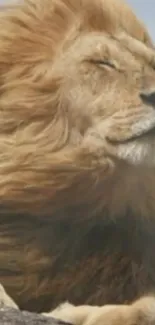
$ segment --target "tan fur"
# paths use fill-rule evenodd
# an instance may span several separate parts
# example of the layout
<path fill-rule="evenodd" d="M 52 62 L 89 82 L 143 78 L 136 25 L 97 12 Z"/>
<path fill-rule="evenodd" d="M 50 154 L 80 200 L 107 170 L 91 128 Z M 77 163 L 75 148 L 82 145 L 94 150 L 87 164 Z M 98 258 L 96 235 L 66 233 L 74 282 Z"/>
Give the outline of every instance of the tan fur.
<path fill-rule="evenodd" d="M 7 294 L 4 289 L 2 285 L 0 283 L 0 308 L 2 309 L 3 307 L 7 307 L 15 309 L 18 309 L 17 305 L 15 303 Z"/>
<path fill-rule="evenodd" d="M 36 310 L 49 308 L 52 295 L 56 302 L 62 299 L 72 281 L 79 287 L 79 282 L 86 273 L 91 282 L 93 266 L 97 270 L 102 260 L 97 250 L 95 257 L 90 254 L 77 265 L 72 263 L 71 243 L 65 241 L 67 237 L 62 225 L 65 220 L 78 224 L 75 228 L 75 239 L 79 229 L 81 234 L 84 228 L 80 222 L 88 221 L 85 236 L 93 223 L 103 220 L 108 214 L 109 222 L 116 220 L 118 216 L 126 216 L 128 209 L 141 220 L 152 221 L 155 213 L 155 135 L 147 132 L 155 127 L 155 108 L 143 102 L 139 95 L 143 90 L 153 91 L 155 84 L 155 54 L 153 45 L 145 28 L 122 0 L 25 0 L 11 6 L 3 7 L 0 13 L 0 199 L 1 208 L 0 229 L 0 281 L 6 285 L 8 290 L 22 306 Z M 107 258 L 112 273 L 111 263 L 118 266 L 116 254 Z M 57 256 L 60 257 L 61 266 L 59 270 L 64 267 L 65 276 L 58 273 Z M 62 256 L 67 260 L 68 251 L 71 265 L 69 272 L 67 262 L 61 260 Z M 122 261 L 126 265 L 133 258 L 129 255 Z M 59 236 L 54 237 L 55 233 L 54 222 L 61 222 L 56 228 Z M 60 246 L 61 230 L 65 238 Z M 78 242 L 73 240 L 73 247 Z M 36 302 L 31 305 L 31 299 Z M 132 244 L 132 237 L 128 242 Z M 56 271 L 56 280 L 53 279 Z M 124 297 L 119 299 L 124 302 Z M 104 299 L 100 299 L 101 305 Z"/>
<path fill-rule="evenodd" d="M 63 304 L 56 309 L 50 313 L 44 315 L 50 316 L 74 325 L 98 325 L 102 324 L 113 325 L 135 325 L 133 324 L 142 325 L 149 325 L 154 324 L 155 320 L 155 299 L 152 295 L 152 297 L 148 297 L 142 298 L 130 305 L 107 305 L 102 307 L 94 306 L 79 306 L 77 307 L 68 303 Z"/>
<path fill-rule="evenodd" d="M 148 119 L 154 126 L 155 120 L 153 109 L 142 104 L 139 98 L 139 93 L 145 84 L 153 86 L 154 80 L 154 73 L 151 67 L 154 62 L 154 55 L 147 32 L 124 3 L 120 1 L 100 1 L 96 3 L 84 1 L 47 1 L 25 1 L 17 6 L 2 10 L 0 17 L 0 58 L 1 78 L 0 117 L 0 172 L 2 176 L 0 186 L 0 200 L 9 208 L 21 212 L 32 212 L 38 214 L 38 211 L 47 214 L 57 201 L 58 192 L 62 193 L 77 185 L 82 192 L 81 177 L 90 178 L 89 182 L 96 182 L 101 174 L 108 176 L 114 163 L 108 155 L 113 153 L 117 158 L 119 146 L 111 146 L 105 139 L 109 137 L 118 142 L 136 134 L 140 130 L 131 131 L 131 126 L 142 118 L 142 124 Z M 92 60 L 108 59 L 116 65 L 116 70 L 105 66 L 99 67 Z M 86 189 L 87 199 L 94 195 L 94 186 Z M 115 41 L 108 36 L 115 37 Z M 144 45 L 141 41 L 149 45 Z"/>

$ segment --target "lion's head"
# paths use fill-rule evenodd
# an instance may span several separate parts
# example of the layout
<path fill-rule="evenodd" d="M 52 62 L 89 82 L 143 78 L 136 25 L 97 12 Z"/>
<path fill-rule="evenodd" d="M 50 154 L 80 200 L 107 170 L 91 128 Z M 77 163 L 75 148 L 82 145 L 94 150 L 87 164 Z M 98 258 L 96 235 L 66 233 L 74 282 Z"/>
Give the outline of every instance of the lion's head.
<path fill-rule="evenodd" d="M 51 199 L 57 191 L 61 192 L 68 187 L 78 187 L 80 174 L 83 180 L 99 168 L 100 173 L 86 185 L 92 187 L 97 181 L 97 177 L 102 177 L 102 162 L 111 156 L 110 161 L 117 159 L 124 161 L 132 165 L 147 164 L 155 164 L 155 53 L 150 39 L 143 25 L 137 19 L 125 3 L 118 0 L 79 0 L 25 0 L 25 1 L 2 10 L 0 14 L 0 162 L 1 181 L 0 195 L 7 205 L 17 200 L 19 206 L 28 208 L 35 203 L 35 208 L 40 207 L 40 203 Z"/>

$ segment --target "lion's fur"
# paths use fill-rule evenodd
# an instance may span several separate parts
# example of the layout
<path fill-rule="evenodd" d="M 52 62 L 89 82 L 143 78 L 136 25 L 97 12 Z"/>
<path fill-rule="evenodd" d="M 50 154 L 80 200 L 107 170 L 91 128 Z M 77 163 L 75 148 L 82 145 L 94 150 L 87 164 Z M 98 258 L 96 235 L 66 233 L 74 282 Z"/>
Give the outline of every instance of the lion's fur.
<path fill-rule="evenodd" d="M 124 105 L 131 106 L 140 104 L 138 95 L 143 77 L 149 87 L 155 81 L 152 69 L 154 54 L 153 46 L 146 30 L 123 1 L 116 0 L 76 0 L 26 0 L 15 5 L 3 7 L 0 13 L 0 174 L 0 201 L 1 206 L 0 229 L 0 280 L 22 308 L 34 310 L 47 310 L 67 298 L 74 302 L 100 304 L 130 301 L 155 287 L 154 264 L 154 250 L 155 244 L 153 239 L 155 223 L 151 218 L 155 211 L 154 177 L 154 169 L 143 166 L 133 166 L 119 159 L 109 144 L 101 138 L 102 133 L 98 129 L 99 121 L 103 119 L 102 109 L 95 110 L 102 95 L 105 104 L 116 98 L 111 89 L 112 80 L 111 76 L 99 97 L 96 93 L 102 82 L 93 87 L 92 102 L 86 84 L 89 77 L 90 66 L 85 70 L 85 79 L 80 79 L 77 90 L 78 78 L 83 72 L 83 66 L 78 67 L 78 60 L 84 47 L 93 48 L 90 40 L 105 38 L 110 42 L 114 38 L 125 39 L 135 47 L 140 59 L 130 57 L 130 49 L 127 43 L 121 54 L 115 47 L 113 52 L 128 65 L 128 74 L 124 73 L 124 78 L 120 83 L 124 90 L 117 103 L 123 111 Z M 141 60 L 147 74 L 141 77 Z M 78 93 L 69 92 L 72 83 Z M 127 119 L 125 126 L 129 133 L 131 129 Z M 86 37 L 86 41 L 78 46 L 82 36 Z M 110 133 L 117 138 L 114 127 Z M 94 76 L 98 73 L 93 65 Z M 91 111 L 86 110 L 90 105 Z M 116 118 L 114 126 L 118 124 Z"/>
<path fill-rule="evenodd" d="M 139 325 L 141 324 L 150 325 L 154 323 L 155 317 L 155 313 L 154 309 L 155 305 L 155 298 L 152 296 L 148 297 L 144 297 L 128 305 L 107 305 L 99 307 L 100 306 L 92 306 L 88 305 L 80 306 L 75 306 L 68 303 L 63 304 L 50 313 L 46 314 L 48 316 L 54 317 L 63 321 L 69 322 L 70 324 L 79 325 L 96 325 L 105 323 L 111 325 L 119 325 L 128 324 L 126 325 L 135 324 Z"/>
<path fill-rule="evenodd" d="M 146 31 L 133 14 L 122 1 L 110 1 L 106 0 L 97 2 L 91 1 L 78 1 L 66 0 L 53 1 L 49 0 L 39 1 L 25 1 L 16 6 L 5 8 L 0 15 L 0 67 L 1 71 L 0 126 L 0 156 L 1 160 L 0 167 L 0 173 L 3 177 L 0 184 L 0 197 L 7 204 L 14 204 L 18 210 L 29 210 L 34 213 L 42 212 L 41 206 L 46 207 L 47 201 L 51 200 L 58 192 L 69 187 L 74 181 L 80 192 L 87 192 L 93 180 L 89 169 L 95 169 L 91 162 L 91 156 L 81 148 L 81 144 L 75 149 L 68 147 L 69 143 L 75 140 L 75 145 L 80 135 L 73 129 L 75 121 L 72 120 L 72 116 L 68 116 L 67 107 L 63 107 L 60 89 L 61 78 L 53 72 L 59 51 L 63 51 L 63 46 L 67 46 L 68 42 L 72 42 L 72 34 L 74 38 L 84 31 L 91 30 L 95 31 L 102 30 L 112 34 L 119 28 L 143 42 L 151 44 Z M 84 120 L 80 128 L 83 133 L 88 126 L 90 121 Z M 81 182 L 82 178 L 90 178 L 85 188 Z M 88 196 L 89 200 L 91 194 L 89 190 Z"/>

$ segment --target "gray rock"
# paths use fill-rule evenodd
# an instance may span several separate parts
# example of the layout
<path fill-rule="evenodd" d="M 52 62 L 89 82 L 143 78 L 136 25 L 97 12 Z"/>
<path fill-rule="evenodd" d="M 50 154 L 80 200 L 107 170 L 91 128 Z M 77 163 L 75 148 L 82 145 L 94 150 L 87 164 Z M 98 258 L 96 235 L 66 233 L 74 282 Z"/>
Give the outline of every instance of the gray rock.
<path fill-rule="evenodd" d="M 45 316 L 33 313 L 25 312 L 26 311 L 22 312 L 20 310 L 11 308 L 9 307 L 1 307 L 0 310 L 0 325 L 68 325 L 68 324 L 58 320 L 51 317 L 45 317 Z"/>

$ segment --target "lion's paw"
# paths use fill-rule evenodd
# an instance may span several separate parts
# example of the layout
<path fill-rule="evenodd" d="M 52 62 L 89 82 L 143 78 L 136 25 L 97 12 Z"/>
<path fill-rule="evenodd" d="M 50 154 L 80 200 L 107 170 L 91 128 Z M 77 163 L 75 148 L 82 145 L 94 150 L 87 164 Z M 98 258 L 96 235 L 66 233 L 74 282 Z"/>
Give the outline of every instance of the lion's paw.
<path fill-rule="evenodd" d="M 145 297 L 138 300 L 131 305 L 106 305 L 102 307 L 96 306 L 90 306 L 86 305 L 80 306 L 75 306 L 68 303 L 62 304 L 56 309 L 50 313 L 46 314 L 46 316 L 51 316 L 63 321 L 76 325 L 136 325 L 155 325 L 155 297 Z"/>

